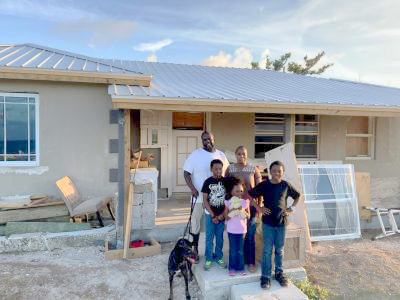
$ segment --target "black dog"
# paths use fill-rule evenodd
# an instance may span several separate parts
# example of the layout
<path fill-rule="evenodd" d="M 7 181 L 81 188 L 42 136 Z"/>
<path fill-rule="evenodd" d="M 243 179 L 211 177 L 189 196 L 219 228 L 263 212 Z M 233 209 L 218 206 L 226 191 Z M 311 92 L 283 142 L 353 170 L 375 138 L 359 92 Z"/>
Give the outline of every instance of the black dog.
<path fill-rule="evenodd" d="M 176 272 L 180 270 L 183 275 L 185 280 L 186 290 L 186 299 L 190 299 L 190 296 L 188 288 L 188 281 L 192 281 L 193 274 L 191 268 L 195 261 L 195 254 L 192 249 L 192 243 L 188 240 L 184 238 L 180 238 L 176 244 L 169 257 L 168 265 L 168 269 L 170 286 L 170 295 L 169 300 L 173 300 L 173 279 Z"/>

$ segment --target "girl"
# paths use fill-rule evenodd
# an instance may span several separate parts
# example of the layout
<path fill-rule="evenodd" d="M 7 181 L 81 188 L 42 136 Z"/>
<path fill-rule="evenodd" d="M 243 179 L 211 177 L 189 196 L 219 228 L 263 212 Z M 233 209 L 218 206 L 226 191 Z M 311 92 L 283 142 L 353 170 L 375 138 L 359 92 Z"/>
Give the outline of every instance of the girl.
<path fill-rule="evenodd" d="M 227 179 L 227 195 L 229 200 L 225 200 L 225 217 L 227 221 L 227 229 L 229 240 L 229 275 L 234 276 L 238 271 L 242 275 L 246 275 L 244 267 L 244 236 L 247 231 L 247 220 L 250 216 L 249 209 L 249 200 L 242 199 L 244 190 L 244 186 L 240 179 L 233 177 Z"/>

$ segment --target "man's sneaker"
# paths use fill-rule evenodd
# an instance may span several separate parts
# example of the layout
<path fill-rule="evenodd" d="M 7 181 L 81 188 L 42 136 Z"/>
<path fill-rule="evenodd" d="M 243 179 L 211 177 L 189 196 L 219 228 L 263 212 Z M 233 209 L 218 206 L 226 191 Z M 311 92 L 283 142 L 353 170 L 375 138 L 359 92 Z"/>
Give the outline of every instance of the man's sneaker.
<path fill-rule="evenodd" d="M 219 259 L 215 262 L 222 268 L 227 268 L 227 266 L 223 258 Z"/>
<path fill-rule="evenodd" d="M 280 285 L 284 287 L 288 286 L 288 281 L 284 274 L 281 272 L 275 274 L 275 278 L 279 283 Z"/>
<path fill-rule="evenodd" d="M 204 270 L 208 271 L 211 267 L 212 265 L 212 261 L 210 260 L 206 260 L 204 264 Z"/>
<path fill-rule="evenodd" d="M 270 278 L 263 278 L 262 276 L 261 281 L 261 288 L 264 289 L 270 289 L 271 285 L 271 283 Z"/>

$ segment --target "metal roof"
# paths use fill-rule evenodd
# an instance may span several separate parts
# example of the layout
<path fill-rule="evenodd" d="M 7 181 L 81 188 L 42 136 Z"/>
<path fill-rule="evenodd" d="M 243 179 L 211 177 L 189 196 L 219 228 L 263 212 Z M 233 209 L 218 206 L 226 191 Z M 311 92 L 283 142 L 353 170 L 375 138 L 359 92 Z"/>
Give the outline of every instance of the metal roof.
<path fill-rule="evenodd" d="M 121 85 L 109 85 L 109 94 L 113 97 L 135 97 L 178 98 L 187 100 L 194 99 L 211 99 L 249 101 L 271 103 L 283 102 L 313 104 L 328 104 L 344 106 L 370 106 L 400 107 L 400 89 L 356 82 L 341 80 L 331 79 L 265 70 L 257 70 L 238 68 L 212 67 L 166 63 L 116 60 L 103 60 L 106 62 L 135 71 L 153 75 L 153 79 L 149 87 Z"/>
<path fill-rule="evenodd" d="M 20 45 L 0 45 L 0 67 L 22 68 L 31 69 L 41 69 L 67 71 L 98 72 L 105 73 L 128 74 L 143 74 L 120 66 L 116 66 L 109 62 L 69 52 L 33 44 L 22 44 Z"/>

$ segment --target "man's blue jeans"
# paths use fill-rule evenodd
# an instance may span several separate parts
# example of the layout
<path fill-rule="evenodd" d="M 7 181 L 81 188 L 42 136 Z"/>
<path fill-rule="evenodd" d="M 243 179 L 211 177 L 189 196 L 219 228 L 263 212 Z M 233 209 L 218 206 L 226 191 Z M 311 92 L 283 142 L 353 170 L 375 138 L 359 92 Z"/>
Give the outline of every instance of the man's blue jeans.
<path fill-rule="evenodd" d="M 273 226 L 263 223 L 263 238 L 264 246 L 262 262 L 262 277 L 267 278 L 271 278 L 272 261 L 272 252 L 273 246 L 275 249 L 275 274 L 283 271 L 282 266 L 283 254 L 284 250 L 285 230 L 285 226 Z"/>
<path fill-rule="evenodd" d="M 215 249 L 214 256 L 215 260 L 219 260 L 219 259 L 223 258 L 223 254 L 222 250 L 223 246 L 223 234 L 225 226 L 223 220 L 218 224 L 213 224 L 211 215 L 205 213 L 206 231 L 206 239 L 205 256 L 206 260 L 213 260 L 214 240 L 215 237 Z"/>
<path fill-rule="evenodd" d="M 228 233 L 229 241 L 229 270 L 232 271 L 243 271 L 244 269 L 244 249 L 243 251 L 244 245 L 244 234 L 236 234 Z"/>

